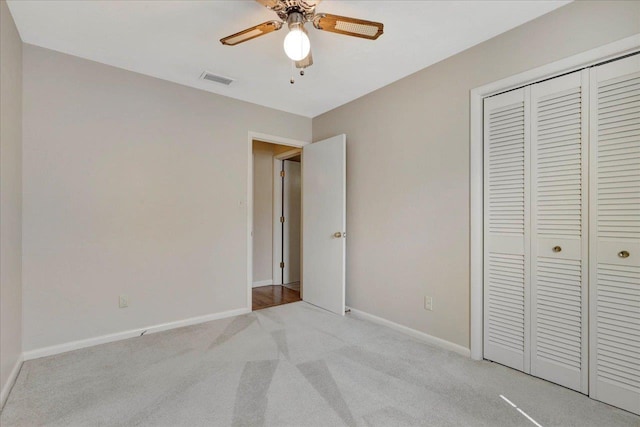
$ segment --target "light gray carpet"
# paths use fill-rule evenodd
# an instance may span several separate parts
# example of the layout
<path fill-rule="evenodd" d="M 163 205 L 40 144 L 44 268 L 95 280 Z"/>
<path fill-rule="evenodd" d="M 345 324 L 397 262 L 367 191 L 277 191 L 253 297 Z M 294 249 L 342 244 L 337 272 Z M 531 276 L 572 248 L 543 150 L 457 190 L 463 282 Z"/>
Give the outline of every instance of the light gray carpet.
<path fill-rule="evenodd" d="M 534 426 L 532 422 L 502 399 L 502 394 L 543 426 L 640 426 L 640 417 L 592 400 L 578 393 L 489 362 L 474 362 L 461 356 L 417 341 L 387 328 L 348 316 L 341 318 L 301 302 L 272 308 L 237 317 L 140 337 L 26 362 L 0 418 L 2 427 L 47 425 L 64 426 L 134 426 L 138 425 L 187 426 Z"/>

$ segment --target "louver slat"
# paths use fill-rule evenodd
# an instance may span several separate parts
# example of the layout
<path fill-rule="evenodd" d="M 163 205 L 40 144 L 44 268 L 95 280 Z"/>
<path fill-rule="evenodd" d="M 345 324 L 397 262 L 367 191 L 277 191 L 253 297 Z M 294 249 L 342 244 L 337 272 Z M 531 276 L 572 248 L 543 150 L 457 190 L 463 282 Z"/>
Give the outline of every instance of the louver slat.
<path fill-rule="evenodd" d="M 640 171 L 640 103 L 625 103 L 626 99 L 634 94 L 640 94 L 640 76 L 619 83 L 601 84 L 598 88 L 598 160 L 596 172 L 599 182 L 614 182 L 614 186 L 597 186 L 598 210 L 598 219 L 597 226 L 598 236 L 603 238 L 640 239 L 640 211 L 635 215 L 630 215 L 624 219 L 608 217 L 604 214 L 612 207 L 622 205 L 630 205 L 634 207 L 640 207 L 640 174 L 632 174 L 625 182 L 624 192 L 615 182 L 621 170 Z M 617 106 L 615 115 L 605 111 L 608 106 Z M 630 91 L 624 90 L 632 87 L 636 88 Z"/>
<path fill-rule="evenodd" d="M 597 366 L 597 375 L 601 378 L 616 382 L 620 382 L 629 387 L 636 393 L 640 393 L 640 271 L 640 267 L 633 269 L 628 276 L 624 277 L 612 274 L 616 266 L 602 263 L 598 265 L 597 286 L 597 308 L 599 316 L 597 322 L 597 346 L 599 355 L 602 350 L 607 349 L 615 354 L 627 356 L 626 360 L 635 360 L 635 363 L 630 363 L 611 358 L 598 357 Z M 610 329 L 611 320 L 620 322 L 626 325 L 626 329 Z M 624 287 L 610 286 L 611 282 L 628 286 Z M 631 291 L 639 291 L 635 296 L 625 291 L 627 289 Z"/>
<path fill-rule="evenodd" d="M 582 152 L 580 141 L 581 117 L 581 87 L 576 87 L 558 94 L 553 94 L 538 101 L 537 110 L 538 114 L 546 114 L 553 115 L 554 107 L 562 100 L 572 106 L 577 112 L 559 124 L 547 121 L 537 121 L 537 135 L 543 135 L 552 125 L 556 130 L 571 129 L 577 136 L 576 143 L 559 140 L 544 146 L 538 146 L 536 168 L 541 169 L 555 169 L 560 165 L 566 165 L 565 174 L 553 181 L 553 186 L 548 182 L 537 182 L 537 218 L 538 234 L 542 237 L 549 237 L 558 236 L 579 238 L 581 234 L 581 225 L 582 211 L 580 203 L 582 199 L 582 168 L 581 164 Z M 578 202 L 560 211 L 552 209 L 557 206 L 557 200 L 574 200 Z"/>
<path fill-rule="evenodd" d="M 488 306 L 489 310 L 488 317 L 490 325 L 487 339 L 490 343 L 511 349 L 519 353 L 524 352 L 524 290 L 522 286 L 515 286 L 511 292 L 504 292 L 503 287 L 499 286 L 500 283 L 524 283 L 524 260 L 523 256 L 515 258 L 502 256 L 498 253 L 489 256 L 488 266 L 490 277 L 487 288 L 488 296 Z M 501 318 L 497 321 L 493 320 L 497 316 Z M 511 327 L 505 326 L 505 324 L 511 325 Z"/>
<path fill-rule="evenodd" d="M 489 123 L 490 142 L 489 147 L 489 185 L 491 189 L 489 196 L 489 231 L 497 233 L 512 235 L 523 235 L 524 230 L 524 103 L 518 103 L 505 109 L 499 109 L 490 116 Z M 507 206 L 520 208 L 511 215 L 507 216 L 501 215 L 502 209 Z"/>
<path fill-rule="evenodd" d="M 544 267 L 554 271 L 548 283 L 538 280 L 536 285 L 537 299 L 538 303 L 536 309 L 539 318 L 540 314 L 551 316 L 559 314 L 570 316 L 570 324 L 580 325 L 582 317 L 581 280 L 580 261 L 575 261 L 574 266 L 578 268 L 567 270 L 562 264 L 554 262 L 554 260 L 540 257 L 537 261 L 538 268 Z M 581 351 L 582 343 L 576 329 L 563 329 L 554 334 L 550 334 L 542 328 L 537 327 L 537 356 L 544 359 L 545 355 L 539 351 L 541 346 L 553 349 L 555 345 L 563 349 L 562 353 L 557 354 L 554 360 L 558 363 L 575 369 L 580 370 Z M 544 304 L 548 301 L 555 303 Z M 568 276 L 572 280 L 565 280 Z"/>

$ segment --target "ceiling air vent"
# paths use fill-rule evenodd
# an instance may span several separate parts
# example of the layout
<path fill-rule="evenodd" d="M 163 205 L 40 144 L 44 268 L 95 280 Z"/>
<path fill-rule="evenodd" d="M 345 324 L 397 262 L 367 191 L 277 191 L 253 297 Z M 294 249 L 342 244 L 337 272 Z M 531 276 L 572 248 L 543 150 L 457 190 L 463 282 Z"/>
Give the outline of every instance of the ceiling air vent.
<path fill-rule="evenodd" d="M 228 86 L 234 81 L 233 79 L 214 74 L 210 72 L 206 71 L 205 70 L 200 77 L 201 79 L 210 81 L 214 82 Z"/>

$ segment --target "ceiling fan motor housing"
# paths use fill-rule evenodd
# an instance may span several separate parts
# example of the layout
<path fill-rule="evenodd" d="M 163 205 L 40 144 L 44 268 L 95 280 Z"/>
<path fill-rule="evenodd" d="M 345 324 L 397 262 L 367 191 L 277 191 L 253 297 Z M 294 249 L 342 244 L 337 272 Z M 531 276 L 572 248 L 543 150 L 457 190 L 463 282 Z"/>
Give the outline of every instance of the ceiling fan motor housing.
<path fill-rule="evenodd" d="M 286 21 L 290 30 L 297 27 L 303 27 L 303 26 L 306 21 L 304 17 L 301 13 L 296 11 L 291 11 L 287 17 Z"/>
<path fill-rule="evenodd" d="M 274 0 L 265 5 L 270 9 L 277 13 L 281 20 L 288 22 L 288 17 L 293 13 L 298 13 L 302 15 L 304 21 L 311 21 L 313 18 L 315 13 L 315 9 L 320 0 Z M 266 2 L 260 2 L 264 4 Z"/>

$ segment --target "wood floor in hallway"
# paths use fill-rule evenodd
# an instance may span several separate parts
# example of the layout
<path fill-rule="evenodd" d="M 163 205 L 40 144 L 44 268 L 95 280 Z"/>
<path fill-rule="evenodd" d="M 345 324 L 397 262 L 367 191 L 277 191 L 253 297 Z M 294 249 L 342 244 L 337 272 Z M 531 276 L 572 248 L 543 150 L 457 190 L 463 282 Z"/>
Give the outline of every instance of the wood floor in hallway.
<path fill-rule="evenodd" d="M 295 286 L 270 285 L 253 288 L 252 293 L 252 308 L 254 311 L 266 308 L 299 301 L 301 300 L 300 295 L 299 286 L 295 287 Z"/>

